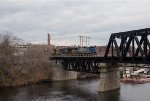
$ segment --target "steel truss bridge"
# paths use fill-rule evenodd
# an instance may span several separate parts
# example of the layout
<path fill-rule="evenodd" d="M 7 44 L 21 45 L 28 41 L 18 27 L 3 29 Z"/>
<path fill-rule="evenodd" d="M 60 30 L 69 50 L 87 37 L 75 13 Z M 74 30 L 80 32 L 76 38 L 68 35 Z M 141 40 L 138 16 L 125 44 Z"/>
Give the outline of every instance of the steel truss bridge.
<path fill-rule="evenodd" d="M 57 61 L 61 61 L 63 65 L 65 70 L 75 71 L 84 72 L 99 73 L 100 71 L 100 67 L 103 67 L 104 64 L 112 65 L 119 64 L 148 64 L 149 66 L 150 62 L 150 40 L 149 42 L 150 34 L 150 28 L 145 28 L 147 29 L 134 30 L 125 32 L 113 33 L 111 35 L 109 39 L 109 41 L 106 48 L 104 56 L 69 56 L 54 55 L 49 58 Z"/>

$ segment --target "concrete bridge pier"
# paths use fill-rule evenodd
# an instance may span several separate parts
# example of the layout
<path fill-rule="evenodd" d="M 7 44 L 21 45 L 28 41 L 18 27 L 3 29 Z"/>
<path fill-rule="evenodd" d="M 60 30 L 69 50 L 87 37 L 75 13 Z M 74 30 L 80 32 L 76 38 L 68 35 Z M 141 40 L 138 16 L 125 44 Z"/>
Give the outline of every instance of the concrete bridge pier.
<path fill-rule="evenodd" d="M 104 92 L 113 90 L 121 88 L 120 87 L 120 76 L 119 69 L 117 67 L 113 68 L 106 67 L 102 69 L 101 68 L 100 78 L 98 90 L 100 92 Z"/>
<path fill-rule="evenodd" d="M 64 68 L 60 62 L 59 61 L 56 65 L 55 61 L 51 61 L 52 67 L 52 75 L 50 76 L 52 76 L 51 80 L 54 81 L 61 81 L 68 80 L 77 79 L 77 77 L 78 73 L 74 71 L 68 71 L 64 70 Z"/>

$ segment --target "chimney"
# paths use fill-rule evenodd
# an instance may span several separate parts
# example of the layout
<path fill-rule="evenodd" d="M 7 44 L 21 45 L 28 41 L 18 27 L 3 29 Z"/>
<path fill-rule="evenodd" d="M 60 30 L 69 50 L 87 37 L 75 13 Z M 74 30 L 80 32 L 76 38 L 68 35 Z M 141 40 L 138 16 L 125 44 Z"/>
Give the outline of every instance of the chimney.
<path fill-rule="evenodd" d="M 48 46 L 50 46 L 50 34 L 48 32 Z"/>

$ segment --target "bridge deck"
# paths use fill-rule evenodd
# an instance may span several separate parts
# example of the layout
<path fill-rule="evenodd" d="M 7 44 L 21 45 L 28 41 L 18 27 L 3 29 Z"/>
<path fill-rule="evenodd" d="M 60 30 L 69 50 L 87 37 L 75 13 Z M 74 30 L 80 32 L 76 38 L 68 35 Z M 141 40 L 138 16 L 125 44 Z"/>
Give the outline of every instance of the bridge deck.
<path fill-rule="evenodd" d="M 150 64 L 150 58 L 145 58 L 138 56 L 140 57 L 133 57 L 135 58 L 131 57 L 122 58 L 118 57 L 109 57 L 105 58 L 107 57 L 95 56 L 53 56 L 49 59 L 56 60 L 89 60 L 98 61 L 100 63 L 112 63 L 110 62 L 119 63 L 127 63 L 142 64 Z"/>

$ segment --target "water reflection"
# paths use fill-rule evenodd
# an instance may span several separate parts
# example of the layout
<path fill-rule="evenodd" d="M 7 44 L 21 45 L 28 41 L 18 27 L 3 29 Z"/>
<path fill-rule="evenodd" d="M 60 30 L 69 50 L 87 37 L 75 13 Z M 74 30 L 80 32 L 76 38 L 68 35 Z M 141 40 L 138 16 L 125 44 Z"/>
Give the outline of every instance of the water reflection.
<path fill-rule="evenodd" d="M 116 90 L 103 93 L 99 93 L 99 101 L 120 101 L 120 89 Z"/>
<path fill-rule="evenodd" d="M 58 82 L 50 82 L 34 85 L 25 86 L 21 87 L 15 87 L 1 88 L 0 91 L 0 101 L 149 101 L 149 95 L 150 89 L 148 88 L 150 84 L 140 85 L 129 85 L 121 84 L 122 86 L 120 90 L 117 90 L 109 92 L 103 93 L 99 93 L 97 92 L 98 80 L 94 79 L 96 80 L 87 79 L 89 80 L 83 80 L 77 81 L 79 80 L 74 80 Z"/>

